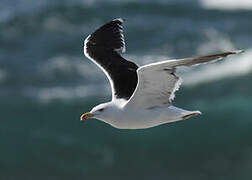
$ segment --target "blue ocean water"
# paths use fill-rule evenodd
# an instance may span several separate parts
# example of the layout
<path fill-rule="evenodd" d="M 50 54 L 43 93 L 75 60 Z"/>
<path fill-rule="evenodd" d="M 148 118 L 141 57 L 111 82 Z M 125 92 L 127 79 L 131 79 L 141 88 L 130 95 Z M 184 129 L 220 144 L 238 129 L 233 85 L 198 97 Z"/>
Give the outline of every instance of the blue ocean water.
<path fill-rule="evenodd" d="M 0 171 L 0 180 L 25 179 L 51 180 L 64 179 L 153 179 L 157 180 L 212 179 L 231 180 L 252 178 L 251 168 L 252 164 L 252 120 L 251 116 L 252 100 L 252 5 L 249 0 L 238 3 L 230 0 L 180 0 L 135 1 L 131 0 L 116 1 L 88 0 L 56 1 L 42 0 L 35 1 L 15 0 L 2 0 L 0 8 Z M 82 123 L 79 120 L 80 115 L 100 103 L 111 100 L 109 83 L 102 72 L 83 55 L 82 44 L 85 37 L 101 25 L 117 17 L 126 18 L 124 28 L 126 43 L 126 53 L 122 55 L 140 65 L 172 58 L 178 58 L 236 49 L 244 49 L 245 53 L 224 59 L 217 63 L 182 69 L 178 72 L 184 79 L 184 84 L 176 94 L 174 105 L 191 110 L 199 110 L 204 113 L 199 117 L 144 130 L 119 130 L 93 119 Z"/>

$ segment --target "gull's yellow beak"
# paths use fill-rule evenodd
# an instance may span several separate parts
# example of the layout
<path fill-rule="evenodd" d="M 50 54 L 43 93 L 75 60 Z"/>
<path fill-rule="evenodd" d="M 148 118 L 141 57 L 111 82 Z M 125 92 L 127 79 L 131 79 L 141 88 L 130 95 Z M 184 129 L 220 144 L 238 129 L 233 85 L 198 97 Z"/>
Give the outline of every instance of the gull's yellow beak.
<path fill-rule="evenodd" d="M 88 112 L 83 114 L 82 114 L 80 118 L 81 122 L 83 120 L 85 120 L 94 116 L 92 113 Z"/>

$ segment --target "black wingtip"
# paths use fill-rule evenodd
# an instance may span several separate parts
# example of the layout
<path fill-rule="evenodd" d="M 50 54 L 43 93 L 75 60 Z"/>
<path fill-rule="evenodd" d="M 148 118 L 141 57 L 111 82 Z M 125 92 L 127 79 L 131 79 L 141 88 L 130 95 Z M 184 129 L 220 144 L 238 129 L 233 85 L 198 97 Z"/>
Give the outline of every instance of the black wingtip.
<path fill-rule="evenodd" d="M 101 50 L 107 50 L 120 51 L 125 52 L 125 44 L 123 32 L 123 27 L 122 23 L 126 20 L 122 18 L 117 18 L 105 24 L 99 28 L 87 38 L 86 37 L 85 43 L 86 49 L 87 51 L 91 51 L 92 48 L 98 48 Z"/>
<path fill-rule="evenodd" d="M 116 18 L 112 21 L 118 21 L 122 23 L 126 21 L 126 19 L 124 18 Z"/>

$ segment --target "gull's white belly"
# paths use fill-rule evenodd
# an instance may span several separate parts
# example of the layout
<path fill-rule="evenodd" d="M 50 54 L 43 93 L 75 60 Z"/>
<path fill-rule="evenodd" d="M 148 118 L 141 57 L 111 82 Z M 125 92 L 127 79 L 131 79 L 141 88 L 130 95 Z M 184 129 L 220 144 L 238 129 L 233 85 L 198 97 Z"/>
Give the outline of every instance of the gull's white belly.
<path fill-rule="evenodd" d="M 157 108 L 148 109 L 126 108 L 125 108 L 121 110 L 117 112 L 119 113 L 114 113 L 112 117 L 108 120 L 102 120 L 104 121 L 119 129 L 137 129 L 148 128 L 160 125 L 166 123 L 182 120 L 184 116 L 191 113 L 197 111 L 189 111 L 178 108 L 173 106 L 168 106 L 170 107 L 161 108 L 157 107 Z"/>

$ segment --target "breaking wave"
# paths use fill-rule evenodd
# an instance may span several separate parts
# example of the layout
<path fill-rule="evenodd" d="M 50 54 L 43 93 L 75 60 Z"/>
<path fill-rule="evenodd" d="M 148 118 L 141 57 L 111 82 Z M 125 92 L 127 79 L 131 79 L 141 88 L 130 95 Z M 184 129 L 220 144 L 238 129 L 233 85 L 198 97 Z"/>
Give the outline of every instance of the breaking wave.
<path fill-rule="evenodd" d="M 24 95 L 29 97 L 33 97 L 37 99 L 39 102 L 43 103 L 47 103 L 54 100 L 58 100 L 69 101 L 87 97 L 90 97 L 103 94 L 105 95 L 109 95 L 110 91 L 109 87 L 104 84 L 100 84 L 102 85 L 83 85 L 72 87 L 67 87 L 59 86 L 55 87 L 39 88 L 33 88 L 25 89 L 24 91 Z"/>
<path fill-rule="evenodd" d="M 183 76 L 185 86 L 186 85 L 194 85 L 211 81 L 214 81 L 226 78 L 248 74 L 252 72 L 252 49 L 247 49 L 244 53 L 228 57 L 228 59 L 215 63 L 209 64 L 205 66 L 204 65 L 200 68 L 197 69 L 197 67 L 193 68 L 189 73 L 185 73 Z"/>
<path fill-rule="evenodd" d="M 248 10 L 252 9 L 252 1 L 250 0 L 241 0 L 237 1 L 233 0 L 200 0 L 200 3 L 204 8 L 209 9 L 214 9 L 231 10 L 237 10 L 241 9 Z"/>
<path fill-rule="evenodd" d="M 62 80 L 65 75 L 74 79 L 78 78 L 78 76 L 81 78 L 86 78 L 90 80 L 100 80 L 102 79 L 101 74 L 102 76 L 102 72 L 99 72 L 99 68 L 94 65 L 93 63 L 88 60 L 85 62 L 83 57 L 78 57 L 62 55 L 58 55 L 60 56 L 53 57 L 44 62 L 40 64 L 38 64 L 37 68 L 41 76 L 48 79 L 53 79 L 57 76 L 61 76 L 60 77 Z"/>
<path fill-rule="evenodd" d="M 245 52 L 241 54 L 236 55 L 232 55 L 225 59 L 215 63 L 211 63 L 204 65 L 187 68 L 182 69 L 182 76 L 184 80 L 183 83 L 185 85 L 194 85 L 211 81 L 215 81 L 231 77 L 249 74 L 252 70 L 252 48 L 245 50 Z M 230 38 L 226 35 L 219 32 L 214 29 L 210 29 L 205 31 L 206 41 L 200 45 L 197 49 L 197 54 L 200 55 L 208 54 L 212 53 L 228 51 L 232 50 L 237 49 L 233 44 Z"/>

